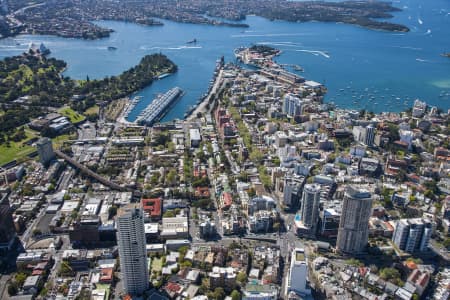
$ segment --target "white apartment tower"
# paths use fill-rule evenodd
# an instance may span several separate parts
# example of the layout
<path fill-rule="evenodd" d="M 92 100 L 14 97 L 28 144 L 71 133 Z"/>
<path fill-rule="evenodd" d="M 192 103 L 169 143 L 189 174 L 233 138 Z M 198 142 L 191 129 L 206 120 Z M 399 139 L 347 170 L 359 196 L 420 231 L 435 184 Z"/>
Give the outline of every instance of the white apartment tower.
<path fill-rule="evenodd" d="M 398 248 L 406 252 L 411 253 L 427 251 L 429 243 L 433 229 L 433 225 L 430 220 L 426 219 L 418 218 L 413 219 L 402 219 L 397 222 L 395 230 L 392 239 Z"/>
<path fill-rule="evenodd" d="M 133 295 L 141 295 L 148 287 L 149 281 L 146 248 L 143 211 L 138 204 L 130 204 L 120 209 L 116 218 L 117 226 L 117 241 L 119 248 L 119 252 L 121 272 L 123 274 L 124 288 L 127 293 Z"/>
<path fill-rule="evenodd" d="M 361 190 L 351 186 L 348 186 L 345 192 L 338 232 L 336 247 L 338 251 L 350 254 L 355 254 L 363 252 L 367 244 L 369 232 L 368 224 L 372 209 L 372 197 L 371 193 L 365 190 Z"/>

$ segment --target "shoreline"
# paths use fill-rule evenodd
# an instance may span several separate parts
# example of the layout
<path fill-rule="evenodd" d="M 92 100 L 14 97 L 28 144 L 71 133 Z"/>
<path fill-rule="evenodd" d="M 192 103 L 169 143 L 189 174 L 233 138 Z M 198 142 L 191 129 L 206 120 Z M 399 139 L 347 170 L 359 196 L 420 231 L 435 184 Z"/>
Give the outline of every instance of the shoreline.
<path fill-rule="evenodd" d="M 201 102 L 197 104 L 196 108 L 194 109 L 185 117 L 183 119 L 187 121 L 190 121 L 197 117 L 198 112 L 199 113 L 204 113 L 206 109 L 207 104 L 210 103 L 211 98 L 216 92 L 222 80 L 223 73 L 224 67 L 222 66 L 218 69 L 218 73 L 210 90 L 207 95 Z"/>

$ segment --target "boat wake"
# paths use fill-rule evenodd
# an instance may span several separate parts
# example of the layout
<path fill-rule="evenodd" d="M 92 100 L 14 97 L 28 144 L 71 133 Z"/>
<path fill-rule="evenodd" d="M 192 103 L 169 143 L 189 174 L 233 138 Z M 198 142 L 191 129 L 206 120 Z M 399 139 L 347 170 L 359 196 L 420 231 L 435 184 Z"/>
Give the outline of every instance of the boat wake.
<path fill-rule="evenodd" d="M 298 47 L 303 45 L 299 43 L 287 42 L 259 42 L 256 44 L 260 45 L 264 45 L 279 46 L 294 47 Z"/>
<path fill-rule="evenodd" d="M 243 34 L 231 35 L 232 38 L 239 38 L 256 37 L 272 37 L 291 36 L 302 36 L 311 35 L 308 33 L 273 33 L 271 34 Z"/>
<path fill-rule="evenodd" d="M 431 61 L 419 58 L 416 58 L 416 61 L 420 62 L 424 62 L 425 63 L 426 62 L 430 63 Z"/>
<path fill-rule="evenodd" d="M 392 47 L 403 49 L 407 49 L 417 51 L 421 51 L 424 49 L 415 47 L 407 46 L 394 46 Z"/>
<path fill-rule="evenodd" d="M 193 49 L 200 49 L 204 47 L 200 46 L 187 46 L 169 47 L 155 47 L 141 46 L 140 49 L 143 50 L 176 50 Z"/>
<path fill-rule="evenodd" d="M 298 52 L 303 52 L 310 53 L 316 56 L 319 56 L 320 55 L 326 58 L 330 58 L 331 56 L 327 53 L 323 51 L 315 50 L 306 50 L 303 49 L 299 50 L 294 50 Z"/>

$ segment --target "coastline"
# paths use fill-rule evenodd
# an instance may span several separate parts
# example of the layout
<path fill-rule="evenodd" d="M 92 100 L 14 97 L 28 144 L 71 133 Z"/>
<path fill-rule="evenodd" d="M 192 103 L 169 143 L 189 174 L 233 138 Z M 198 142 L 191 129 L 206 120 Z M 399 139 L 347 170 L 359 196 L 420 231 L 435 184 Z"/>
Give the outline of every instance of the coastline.
<path fill-rule="evenodd" d="M 219 86 L 222 81 L 223 73 L 223 67 L 222 65 L 218 71 L 218 75 L 215 78 L 213 85 L 209 92 L 207 96 L 203 98 L 203 100 L 197 105 L 195 109 L 190 112 L 184 119 L 185 120 L 190 121 L 196 118 L 198 113 L 203 113 L 206 111 L 206 107 L 209 102 L 210 104 L 211 98 L 216 92 Z"/>

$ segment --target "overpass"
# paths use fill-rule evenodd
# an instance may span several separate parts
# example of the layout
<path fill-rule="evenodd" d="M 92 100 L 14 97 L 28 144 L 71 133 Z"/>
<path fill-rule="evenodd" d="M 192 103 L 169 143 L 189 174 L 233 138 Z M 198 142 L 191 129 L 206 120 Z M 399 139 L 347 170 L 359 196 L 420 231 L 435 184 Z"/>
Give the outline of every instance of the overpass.
<path fill-rule="evenodd" d="M 67 162 L 74 167 L 78 169 L 83 173 L 88 176 L 96 180 L 102 184 L 114 190 L 123 191 L 128 191 L 132 192 L 133 190 L 130 188 L 125 187 L 117 184 L 101 176 L 80 163 L 67 155 L 58 150 L 54 150 L 55 154 L 60 158 L 61 158 Z"/>

